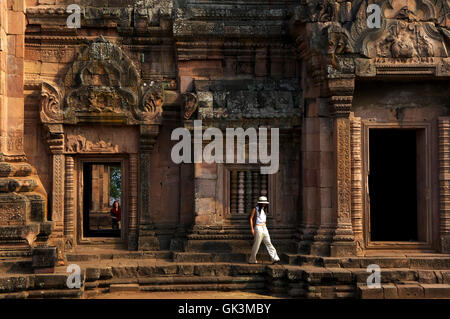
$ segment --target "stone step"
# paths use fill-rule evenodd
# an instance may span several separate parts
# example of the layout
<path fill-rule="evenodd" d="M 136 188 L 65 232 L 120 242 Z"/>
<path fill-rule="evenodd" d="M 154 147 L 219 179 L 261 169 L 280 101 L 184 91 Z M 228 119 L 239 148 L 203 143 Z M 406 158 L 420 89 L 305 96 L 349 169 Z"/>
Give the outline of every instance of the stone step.
<path fill-rule="evenodd" d="M 285 253 L 281 253 L 280 256 L 282 262 L 292 265 L 298 265 L 302 266 L 307 265 L 322 267 L 361 268 L 366 268 L 370 265 L 377 265 L 381 268 L 398 268 L 425 269 L 431 270 L 436 269 L 450 269 L 450 256 L 446 255 L 428 256 L 392 256 L 374 257 L 370 256 L 359 257 L 327 257 L 313 256 L 301 254 Z"/>
<path fill-rule="evenodd" d="M 0 260 L 0 273 L 11 274 L 23 274 L 32 273 L 32 262 L 31 258 L 12 258 L 10 259 L 4 260 Z"/>
<path fill-rule="evenodd" d="M 68 262 L 94 261 L 110 260 L 127 259 L 150 259 L 152 258 L 157 259 L 172 260 L 173 251 L 143 251 L 133 252 L 129 252 L 113 253 L 67 253 L 66 256 Z"/>
<path fill-rule="evenodd" d="M 258 275 L 253 276 L 174 276 L 168 277 L 146 278 L 142 278 L 138 279 L 138 283 L 142 286 L 151 285 L 167 285 L 176 284 L 180 285 L 187 284 L 185 285 L 208 284 L 215 284 L 240 283 L 261 282 L 265 282 L 265 277 Z"/>
<path fill-rule="evenodd" d="M 312 267 L 282 266 L 285 270 L 285 276 L 292 282 L 306 282 L 310 285 L 327 285 L 342 284 L 367 283 L 370 273 L 366 269 L 358 268 L 332 268 Z M 381 283 L 392 283 L 392 284 L 408 282 L 416 282 L 426 284 L 450 284 L 450 270 L 421 270 L 405 268 L 387 268 L 381 269 L 380 276 Z M 270 273 L 270 268 L 266 271 L 273 277 L 275 276 Z"/>
<path fill-rule="evenodd" d="M 174 278 L 164 283 L 164 281 L 158 281 L 151 284 L 141 285 L 140 288 L 143 291 L 208 291 L 206 290 L 215 291 L 224 291 L 239 290 L 244 291 L 265 290 L 265 282 L 263 277 L 258 278 L 238 277 L 202 277 L 198 278 L 192 277 L 188 279 L 183 277 L 180 281 Z"/>
<path fill-rule="evenodd" d="M 406 299 L 432 299 L 441 298 L 446 299 L 450 298 L 450 284 L 423 284 L 416 282 L 403 282 L 405 283 L 390 284 L 381 284 L 381 288 L 370 288 L 366 285 L 360 283 L 357 288 L 357 297 L 364 299 L 399 299 L 397 298 Z"/>
<path fill-rule="evenodd" d="M 243 263 L 248 262 L 251 253 L 213 253 L 191 252 L 173 252 L 173 261 L 178 262 L 236 262 Z M 270 257 L 266 251 L 262 252 L 259 252 L 257 256 L 258 261 L 262 261 L 269 262 L 271 261 Z"/>
<path fill-rule="evenodd" d="M 139 287 L 140 288 L 138 284 L 130 283 L 132 284 L 111 284 L 109 287 L 109 292 L 113 292 L 134 291 L 139 291 Z"/>
<path fill-rule="evenodd" d="M 89 282 L 103 280 L 129 278 L 151 278 L 169 276 L 190 276 L 194 275 L 199 276 L 234 276 L 252 274 L 260 274 L 264 272 L 267 265 L 262 264 L 228 263 L 167 263 L 149 262 L 143 261 L 138 264 L 114 265 L 115 264 L 107 265 L 93 265 L 92 263 L 84 264 L 78 264 L 86 275 L 86 281 Z"/>
<path fill-rule="evenodd" d="M 110 292 L 127 291 L 190 291 L 213 290 L 232 290 L 265 289 L 265 278 L 261 275 L 254 275 L 252 276 L 177 276 L 155 277 L 144 278 L 140 277 L 136 278 L 126 278 L 106 280 L 101 280 L 94 282 L 85 282 L 85 290 L 108 288 Z"/>
<path fill-rule="evenodd" d="M 166 285 L 148 286 L 140 287 L 141 291 L 153 291 L 151 292 L 160 291 L 230 291 L 234 290 L 245 291 L 265 291 L 265 286 L 264 282 L 255 282 L 253 283 L 234 283 L 224 284 L 220 283 L 214 284 L 188 285 Z"/>
<path fill-rule="evenodd" d="M 50 290 L 35 290 L 0 294 L 0 299 L 19 299 L 34 298 L 38 298 L 40 299 L 47 298 L 51 299 L 80 298 L 84 292 L 80 289 L 62 290 L 55 289 Z"/>

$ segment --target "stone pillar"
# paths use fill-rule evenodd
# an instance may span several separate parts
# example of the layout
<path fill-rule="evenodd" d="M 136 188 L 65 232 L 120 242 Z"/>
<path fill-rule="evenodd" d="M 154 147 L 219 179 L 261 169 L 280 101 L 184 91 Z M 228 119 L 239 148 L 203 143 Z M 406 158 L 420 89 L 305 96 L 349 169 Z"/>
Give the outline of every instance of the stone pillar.
<path fill-rule="evenodd" d="M 440 251 L 443 253 L 450 253 L 450 118 L 446 117 L 442 117 L 438 119 L 439 128 L 439 174 L 440 196 Z"/>
<path fill-rule="evenodd" d="M 322 111 L 326 104 L 319 98 L 311 98 L 307 100 L 307 113 L 305 117 L 302 132 L 302 180 L 303 190 L 302 199 L 303 203 L 302 218 L 300 229 L 300 241 L 298 247 L 299 252 L 308 254 L 321 255 L 329 255 L 329 245 L 332 235 L 331 211 L 332 209 L 331 197 L 332 189 L 332 129 L 329 115 Z"/>
<path fill-rule="evenodd" d="M 138 163 L 137 154 L 130 154 L 129 163 L 129 175 L 130 173 L 129 182 L 129 203 L 128 226 L 128 250 L 135 250 L 138 248 L 137 244 L 137 232 L 138 224 L 137 205 L 138 183 L 138 178 L 137 167 Z"/>
<path fill-rule="evenodd" d="M 0 1 L 0 239 L 0 246 L 11 246 L 15 249 L 27 249 L 32 245 L 45 243 L 52 228 L 52 223 L 47 222 L 47 195 L 34 168 L 27 163 L 27 159 L 24 153 L 23 141 L 24 129 L 24 98 L 23 94 L 24 86 L 24 54 L 25 14 L 25 0 Z"/>
<path fill-rule="evenodd" d="M 139 231 L 138 250 L 159 250 L 160 248 L 159 241 L 154 231 L 154 227 L 151 219 L 150 186 L 150 156 L 159 132 L 159 125 L 141 125 L 140 128 L 140 194 L 141 197 L 140 202 L 140 212 Z"/>
<path fill-rule="evenodd" d="M 335 228 L 330 249 L 330 256 L 352 256 L 356 254 L 356 245 L 354 239 L 351 220 L 351 189 L 352 185 L 351 174 L 351 151 L 350 128 L 350 121 L 349 116 L 352 103 L 354 86 L 354 76 L 347 77 L 329 79 L 329 86 L 331 94 L 330 101 L 332 114 L 334 117 L 334 156 L 335 162 L 334 201 L 333 210 L 335 222 Z"/>
<path fill-rule="evenodd" d="M 63 126 L 60 124 L 46 124 L 47 132 L 47 143 L 52 154 L 52 169 L 53 173 L 52 184 L 51 219 L 54 223 L 54 230 L 50 238 L 50 242 L 58 248 L 58 264 L 64 264 L 64 259 L 63 255 L 64 247 L 64 203 L 65 195 L 64 191 L 65 177 L 65 165 L 64 144 L 64 139 Z"/>
<path fill-rule="evenodd" d="M 357 253 L 362 253 L 364 243 L 363 234 L 363 190 L 362 167 L 362 153 L 361 118 L 352 117 L 352 112 L 350 117 L 351 131 L 351 177 L 352 181 L 351 192 L 351 215 L 353 231 L 355 238 Z"/>
<path fill-rule="evenodd" d="M 72 156 L 67 155 L 65 158 L 65 170 L 64 209 L 64 230 L 65 244 L 64 250 L 68 251 L 72 250 L 73 246 L 74 224 L 74 217 L 75 213 L 74 198 L 75 193 L 74 182 L 74 160 Z"/>

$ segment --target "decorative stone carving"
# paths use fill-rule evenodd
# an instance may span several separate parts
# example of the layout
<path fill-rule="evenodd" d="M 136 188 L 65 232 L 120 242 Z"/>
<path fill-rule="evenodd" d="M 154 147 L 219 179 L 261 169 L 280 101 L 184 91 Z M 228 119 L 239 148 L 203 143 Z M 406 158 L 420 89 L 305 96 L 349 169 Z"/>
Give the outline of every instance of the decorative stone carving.
<path fill-rule="evenodd" d="M 436 71 L 436 75 L 439 76 L 449 76 L 450 74 L 450 58 L 445 58 L 444 60 L 443 58 L 437 66 Z"/>
<path fill-rule="evenodd" d="M 440 197 L 440 248 L 442 253 L 450 253 L 450 173 L 449 169 L 450 165 L 450 118 L 446 117 L 441 117 L 438 122 L 439 130 L 439 175 Z"/>
<path fill-rule="evenodd" d="M 142 122 L 155 120 L 161 115 L 161 107 L 164 102 L 164 96 L 161 84 L 147 90 L 141 99 L 142 103 L 138 104 L 138 98 L 141 93 L 139 73 L 133 63 L 118 46 L 106 40 L 101 36 L 82 50 L 78 55 L 63 81 L 67 92 L 65 98 L 64 111 L 64 123 L 73 124 L 84 122 L 117 123 L 138 124 Z"/>
<path fill-rule="evenodd" d="M 65 245 L 64 247 L 66 251 L 73 249 L 74 220 L 75 211 L 74 198 L 75 189 L 74 186 L 74 158 L 71 156 L 65 156 L 65 183 L 64 206 L 64 227 Z"/>
<path fill-rule="evenodd" d="M 283 80 L 277 81 L 249 80 L 221 80 L 219 81 L 195 81 L 197 90 L 195 96 L 198 101 L 198 117 L 202 119 L 222 119 L 226 118 L 231 120 L 252 119 L 278 119 L 286 125 L 290 122 L 284 119 L 290 119 L 295 120 L 301 116 L 303 99 L 299 85 L 296 81 Z M 194 97 L 188 97 L 193 105 L 189 113 L 195 112 L 195 101 Z"/>
<path fill-rule="evenodd" d="M 60 123 L 63 121 L 62 100 L 62 94 L 55 84 L 52 84 L 48 82 L 43 82 L 41 86 L 41 103 L 40 118 L 43 123 L 49 123 L 51 122 Z"/>
<path fill-rule="evenodd" d="M 375 76 L 376 74 L 376 67 L 374 61 L 371 59 L 356 59 L 355 64 L 355 71 L 356 75 L 361 76 Z"/>
<path fill-rule="evenodd" d="M 352 116 L 350 117 L 351 141 L 351 180 L 352 184 L 351 189 L 351 215 L 353 231 L 355 237 L 357 253 L 360 253 L 363 249 L 363 192 L 362 169 L 362 151 L 361 128 L 361 118 L 356 118 Z"/>
<path fill-rule="evenodd" d="M 84 137 L 80 135 L 73 136 L 68 136 L 66 140 L 66 152 L 69 153 L 118 153 L 119 151 L 118 145 L 114 145 L 111 143 L 101 140 L 97 142 L 93 142 L 88 140 Z"/>
<path fill-rule="evenodd" d="M 408 23 L 404 21 L 399 21 L 389 26 L 386 38 L 378 43 L 376 48 L 378 57 L 386 57 L 399 58 L 404 61 L 408 58 L 425 58 L 434 56 L 433 47 L 428 36 L 426 34 L 423 27 L 421 25 Z"/>
<path fill-rule="evenodd" d="M 184 119 L 186 120 L 190 119 L 197 109 L 198 105 L 198 100 L 196 95 L 192 93 L 185 93 L 183 94 L 184 114 Z"/>
<path fill-rule="evenodd" d="M 165 96 L 164 89 L 162 83 L 152 81 L 149 88 L 144 92 L 140 106 L 136 111 L 136 117 L 141 120 L 160 120 L 162 116 L 163 106 L 165 100 Z"/>

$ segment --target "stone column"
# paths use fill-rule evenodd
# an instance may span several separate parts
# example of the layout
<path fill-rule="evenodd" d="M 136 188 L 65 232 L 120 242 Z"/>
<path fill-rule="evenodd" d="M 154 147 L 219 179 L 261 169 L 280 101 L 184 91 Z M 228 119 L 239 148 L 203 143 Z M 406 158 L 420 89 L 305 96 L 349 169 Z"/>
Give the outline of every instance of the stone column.
<path fill-rule="evenodd" d="M 356 254 L 356 245 L 354 239 L 351 220 L 351 189 L 352 185 L 351 174 L 351 151 L 350 128 L 350 121 L 349 116 L 352 103 L 354 86 L 354 76 L 350 75 L 347 77 L 329 79 L 329 86 L 331 94 L 330 101 L 332 114 L 334 117 L 334 155 L 335 163 L 334 200 L 333 211 L 335 222 L 335 228 L 330 249 L 330 256 L 352 256 Z"/>
<path fill-rule="evenodd" d="M 154 231 L 154 227 L 151 219 L 150 186 L 150 156 L 159 132 L 159 125 L 140 125 L 140 165 L 139 163 L 140 170 L 140 212 L 139 231 L 138 250 L 159 250 L 159 241 Z"/>
<path fill-rule="evenodd" d="M 129 163 L 129 203 L 128 226 L 128 250 L 135 250 L 138 248 L 137 243 L 137 230 L 138 226 L 137 205 L 138 184 L 138 180 L 137 167 L 138 163 L 137 154 L 130 154 Z"/>
<path fill-rule="evenodd" d="M 328 112 L 323 111 L 328 108 L 328 104 L 323 99 L 310 97 L 307 101 L 307 114 L 305 114 L 304 124 L 302 130 L 302 180 L 303 190 L 302 199 L 303 203 L 302 218 L 300 232 L 299 252 L 304 253 L 318 255 L 329 255 L 329 246 L 333 231 L 331 218 L 332 202 L 331 203 L 332 183 L 332 129 Z"/>
<path fill-rule="evenodd" d="M 74 158 L 71 156 L 65 156 L 65 171 L 64 208 L 64 227 L 65 247 L 65 251 L 70 251 L 73 247 L 74 223 L 75 208 L 74 203 L 74 196 L 75 192 L 74 185 Z"/>
<path fill-rule="evenodd" d="M 52 154 L 52 172 L 53 170 L 52 184 L 51 219 L 54 223 L 54 230 L 50 238 L 51 244 L 58 247 L 58 264 L 64 264 L 63 252 L 64 250 L 64 203 L 65 195 L 64 191 L 65 177 L 65 165 L 64 144 L 64 139 L 63 126 L 60 124 L 46 124 L 47 134 L 47 143 Z"/>
<path fill-rule="evenodd" d="M 352 117 L 352 112 L 350 117 L 351 125 L 351 176 L 352 180 L 351 195 L 351 216 L 354 235 L 356 243 L 357 253 L 362 252 L 364 243 L 363 234 L 363 190 L 362 167 L 362 157 L 361 124 L 361 118 Z"/>
<path fill-rule="evenodd" d="M 446 117 L 442 117 L 438 119 L 439 128 L 439 174 L 440 196 L 440 249 L 442 253 L 450 253 L 450 118 Z"/>

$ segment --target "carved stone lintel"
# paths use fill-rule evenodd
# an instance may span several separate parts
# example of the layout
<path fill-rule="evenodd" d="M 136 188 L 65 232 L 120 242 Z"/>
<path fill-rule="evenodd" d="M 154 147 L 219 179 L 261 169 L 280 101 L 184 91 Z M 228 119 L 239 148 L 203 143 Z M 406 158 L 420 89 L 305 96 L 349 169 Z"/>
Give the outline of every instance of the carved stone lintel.
<path fill-rule="evenodd" d="M 80 135 L 68 135 L 66 141 L 65 153 L 78 153 L 82 154 L 87 153 L 119 153 L 119 145 L 113 145 L 112 143 L 101 140 L 94 142 L 87 140 L 84 136 Z"/>

